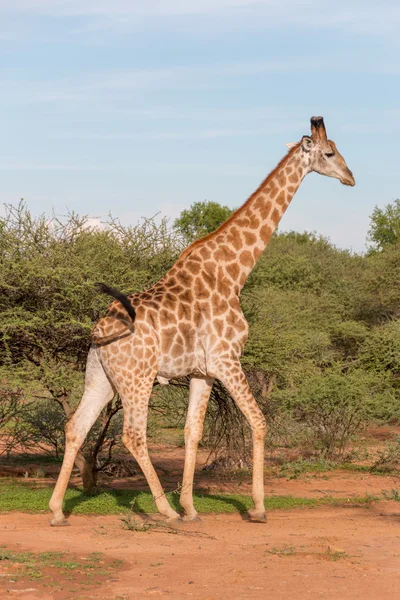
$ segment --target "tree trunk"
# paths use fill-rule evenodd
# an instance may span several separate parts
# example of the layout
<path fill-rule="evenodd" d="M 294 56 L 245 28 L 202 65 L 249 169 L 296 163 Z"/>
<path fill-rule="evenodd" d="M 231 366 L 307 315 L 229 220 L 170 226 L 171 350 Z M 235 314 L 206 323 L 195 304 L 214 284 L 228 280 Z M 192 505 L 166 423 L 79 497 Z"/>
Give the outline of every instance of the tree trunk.
<path fill-rule="evenodd" d="M 85 493 L 89 493 L 93 491 L 96 486 L 97 480 L 97 473 L 94 467 L 90 462 L 86 460 L 81 451 L 79 450 L 76 457 L 75 461 L 75 465 L 78 469 L 80 473 L 82 480 L 83 488 Z"/>

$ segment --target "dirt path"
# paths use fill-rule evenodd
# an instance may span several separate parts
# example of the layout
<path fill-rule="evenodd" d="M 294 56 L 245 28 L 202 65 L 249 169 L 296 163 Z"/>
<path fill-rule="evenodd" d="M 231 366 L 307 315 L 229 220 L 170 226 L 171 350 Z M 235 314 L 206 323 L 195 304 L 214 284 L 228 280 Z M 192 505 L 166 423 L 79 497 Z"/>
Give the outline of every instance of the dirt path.
<path fill-rule="evenodd" d="M 0 544 L 14 551 L 52 552 L 61 550 L 81 556 L 100 551 L 105 561 L 123 559 L 124 565 L 102 580 L 100 587 L 94 583 L 78 590 L 73 579 L 64 582 L 58 592 L 53 592 L 39 581 L 10 582 L 3 565 L 0 561 L 0 598 L 17 598 L 25 600 L 78 599 L 136 600 L 148 597 L 197 600 L 258 599 L 270 597 L 275 600 L 319 598 L 338 600 L 372 599 L 387 600 L 398 597 L 400 586 L 400 508 L 398 502 L 381 502 L 369 508 L 324 508 L 271 512 L 268 524 L 249 523 L 238 516 L 204 516 L 203 522 L 175 534 L 150 530 L 142 532 L 124 530 L 118 517 L 71 517 L 72 528 L 50 529 L 47 515 L 9 514 L 0 516 Z"/>

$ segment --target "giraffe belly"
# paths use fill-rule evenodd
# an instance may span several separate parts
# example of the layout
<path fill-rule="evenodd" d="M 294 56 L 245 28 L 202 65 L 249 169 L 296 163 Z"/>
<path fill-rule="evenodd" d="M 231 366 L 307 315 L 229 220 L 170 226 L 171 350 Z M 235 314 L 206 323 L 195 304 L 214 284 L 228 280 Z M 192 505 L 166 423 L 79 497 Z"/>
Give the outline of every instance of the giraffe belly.
<path fill-rule="evenodd" d="M 176 358 L 168 356 L 160 356 L 159 361 L 159 369 L 156 377 L 169 380 L 169 379 L 182 377 L 193 374 L 194 375 L 207 375 L 207 366 L 204 348 L 199 348 L 198 350 L 188 355 L 182 355 Z"/>

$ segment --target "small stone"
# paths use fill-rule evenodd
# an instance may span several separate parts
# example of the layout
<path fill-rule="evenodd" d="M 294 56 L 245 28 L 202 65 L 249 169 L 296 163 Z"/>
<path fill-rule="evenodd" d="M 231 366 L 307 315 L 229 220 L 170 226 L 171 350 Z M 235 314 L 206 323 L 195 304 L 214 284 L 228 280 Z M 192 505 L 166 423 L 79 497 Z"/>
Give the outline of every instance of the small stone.
<path fill-rule="evenodd" d="M 328 546 L 328 551 L 332 553 L 341 553 L 341 554 L 345 553 L 345 550 L 342 548 L 337 546 L 331 545 Z"/>

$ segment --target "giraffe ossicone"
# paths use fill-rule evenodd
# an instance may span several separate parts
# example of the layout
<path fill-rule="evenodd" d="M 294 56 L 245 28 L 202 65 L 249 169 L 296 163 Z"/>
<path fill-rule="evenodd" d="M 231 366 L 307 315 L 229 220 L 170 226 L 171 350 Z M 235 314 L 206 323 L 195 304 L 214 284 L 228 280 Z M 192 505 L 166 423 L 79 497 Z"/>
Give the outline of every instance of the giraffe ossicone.
<path fill-rule="evenodd" d="M 240 293 L 250 273 L 272 235 L 304 177 L 312 171 L 339 179 L 344 185 L 355 185 L 354 177 L 333 142 L 327 138 L 322 117 L 311 117 L 311 133 L 292 145 L 286 155 L 244 204 L 214 232 L 190 245 L 161 280 L 142 293 L 126 296 L 106 286 L 101 290 L 115 297 L 106 315 L 97 322 L 92 331 L 92 342 L 87 361 L 84 395 L 76 411 L 66 426 L 66 447 L 62 467 L 50 503 L 54 526 L 67 524 L 61 507 L 76 456 L 88 432 L 103 408 L 118 391 L 124 408 L 123 443 L 132 453 L 144 473 L 159 511 L 168 519 L 179 519 L 179 515 L 169 504 L 148 454 L 146 437 L 148 402 L 156 376 L 164 385 L 171 378 L 190 376 L 189 404 L 185 428 L 185 460 L 180 502 L 187 520 L 197 519 L 192 497 L 197 447 L 202 435 L 205 414 L 214 378 L 221 381 L 249 422 L 253 438 L 253 480 L 252 493 L 254 504 L 249 516 L 257 520 L 265 518 L 263 473 L 264 469 L 264 440 L 266 432 L 265 419 L 252 394 L 240 364 L 240 359 L 248 333 L 248 326 L 239 304 Z"/>

